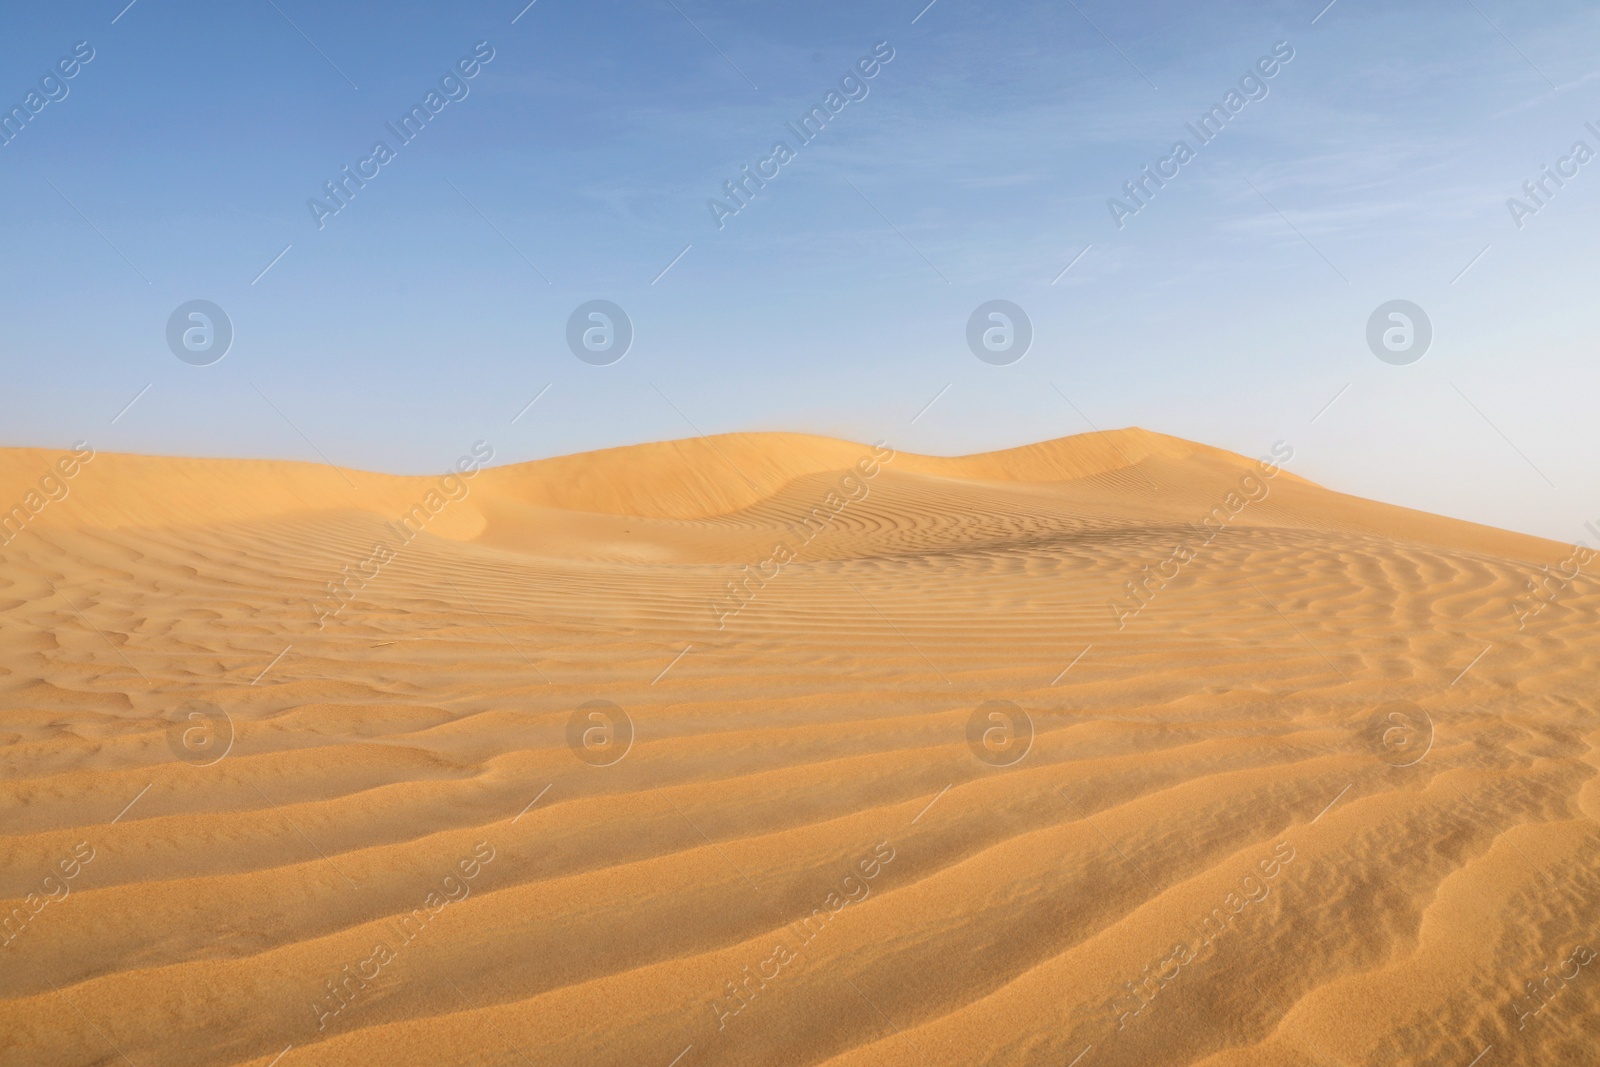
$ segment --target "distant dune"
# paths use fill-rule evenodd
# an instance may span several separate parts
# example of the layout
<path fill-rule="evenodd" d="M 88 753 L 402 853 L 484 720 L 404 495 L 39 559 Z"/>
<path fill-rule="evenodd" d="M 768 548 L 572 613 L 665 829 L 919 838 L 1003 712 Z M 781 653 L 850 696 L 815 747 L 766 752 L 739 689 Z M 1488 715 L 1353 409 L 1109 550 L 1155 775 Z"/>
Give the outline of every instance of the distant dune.
<path fill-rule="evenodd" d="M 506 465 L 477 445 L 447 474 L 405 478 L 295 462 L 183 459 L 37 449 L 0 449 L 0 815 L 0 1064 L 533 1064 L 1124 1065 L 1587 1064 L 1600 1031 L 1600 752 L 1595 564 L 1569 546 L 1346 496 L 1299 478 L 1286 446 L 1250 458 L 1135 428 L 950 459 L 798 434 L 730 434 Z"/>

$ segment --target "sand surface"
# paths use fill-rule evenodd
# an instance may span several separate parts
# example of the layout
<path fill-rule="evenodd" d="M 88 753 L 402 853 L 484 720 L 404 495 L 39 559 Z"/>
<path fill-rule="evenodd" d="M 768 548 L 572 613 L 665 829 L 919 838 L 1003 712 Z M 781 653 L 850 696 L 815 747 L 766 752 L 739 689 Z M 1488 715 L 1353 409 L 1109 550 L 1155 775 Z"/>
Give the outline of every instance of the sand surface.
<path fill-rule="evenodd" d="M 0 1064 L 852 1065 L 1540 1065 L 1600 1063 L 1600 753 L 1596 569 L 1556 579 L 1572 547 L 1343 496 L 1251 459 L 1137 429 L 949 460 L 800 435 L 726 435 L 473 471 L 470 479 L 392 477 L 309 464 L 97 455 L 39 489 L 63 451 L 0 450 L 0 507 L 22 506 L 24 526 L 0 551 L 0 899 Z"/>

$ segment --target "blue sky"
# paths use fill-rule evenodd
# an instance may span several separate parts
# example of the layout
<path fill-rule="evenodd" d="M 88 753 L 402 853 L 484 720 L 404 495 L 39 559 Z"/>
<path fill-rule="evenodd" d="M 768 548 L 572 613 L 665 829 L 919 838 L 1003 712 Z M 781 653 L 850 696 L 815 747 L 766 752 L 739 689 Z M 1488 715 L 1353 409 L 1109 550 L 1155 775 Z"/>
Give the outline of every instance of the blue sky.
<path fill-rule="evenodd" d="M 1297 472 L 1342 490 L 1570 541 L 1600 515 L 1600 464 L 1595 415 L 1600 159 L 1583 166 L 1518 228 L 1506 202 L 1583 140 L 1600 152 L 1600 13 L 1579 4 L 1516 5 L 1498 0 L 1217 4 L 924 1 L 794 5 L 669 0 L 463 4 L 99 1 L 7 12 L 0 40 L 0 106 L 9 111 L 84 40 L 95 52 L 0 152 L 0 300 L 5 366 L 0 442 L 165 454 L 294 457 L 397 472 L 439 471 L 480 438 L 505 462 L 704 432 L 793 429 L 954 454 L 1133 424 L 1255 454 L 1288 440 Z M 627 357 L 606 367 L 579 361 L 564 340 L 568 315 L 596 297 L 624 307 L 637 333 Z M 1008 367 L 978 361 L 964 341 L 968 314 L 995 297 L 1016 302 L 1033 321 L 1033 348 Z M 236 331 L 226 358 L 201 368 L 176 359 L 165 341 L 168 316 L 192 298 L 221 305 Z M 1368 316 L 1396 297 L 1423 307 L 1435 336 L 1421 361 L 1394 367 L 1368 350 Z M 882 41 L 894 55 L 809 145 L 788 129 Z M 1186 131 L 1281 41 L 1294 55 L 1207 145 Z M 386 131 L 482 41 L 494 54 L 408 145 Z M 795 156 L 720 230 L 706 202 L 781 139 Z M 1185 137 L 1196 155 L 1119 230 L 1106 203 Z M 320 229 L 306 203 L 385 138 L 395 156 Z"/>

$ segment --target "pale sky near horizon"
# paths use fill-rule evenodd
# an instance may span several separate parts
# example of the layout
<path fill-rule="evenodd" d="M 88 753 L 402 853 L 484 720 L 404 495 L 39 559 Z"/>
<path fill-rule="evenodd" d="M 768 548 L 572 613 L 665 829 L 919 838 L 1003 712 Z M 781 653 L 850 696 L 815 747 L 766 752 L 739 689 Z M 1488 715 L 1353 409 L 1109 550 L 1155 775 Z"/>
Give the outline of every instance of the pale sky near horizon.
<path fill-rule="evenodd" d="M 1193 4 L 944 0 L 794 6 L 679 0 L 452 4 L 94 0 L 0 15 L 0 141 L 0 309 L 5 325 L 0 444 L 165 454 L 297 458 L 393 472 L 438 472 L 481 438 L 506 462 L 703 433 L 790 429 L 952 455 L 1133 424 L 1257 456 L 1282 439 L 1296 449 L 1288 469 L 1338 490 L 1572 542 L 1600 517 L 1600 453 L 1596 427 L 1600 185 L 1600 125 L 1600 10 L 1575 3 L 1522 6 L 1503 0 Z M 625 358 L 606 366 L 580 361 L 567 344 L 568 317 L 595 298 L 622 306 L 635 334 Z M 981 361 L 968 347 L 968 316 L 994 298 L 1015 302 L 1032 321 L 1032 348 L 1008 366 Z M 196 298 L 221 306 L 235 334 L 226 357 L 206 367 L 179 360 L 167 341 L 173 311 Z M 1390 364 L 1368 347 L 1368 318 L 1397 298 L 1422 307 L 1434 336 L 1420 361 Z M 790 129 L 879 46 L 880 61 L 809 144 Z M 718 219 L 708 204 L 745 165 L 777 170 L 736 214 Z M 1208 144 L 1188 128 L 1233 91 L 1240 104 Z M 433 90 L 438 109 L 408 144 L 389 129 Z M 1146 165 L 1177 170 L 1143 205 L 1123 192 Z M 346 168 L 375 167 L 341 207 L 323 189 Z M 1194 157 L 1165 165 L 1182 138 Z M 1139 211 L 1113 219 L 1111 197 Z"/>

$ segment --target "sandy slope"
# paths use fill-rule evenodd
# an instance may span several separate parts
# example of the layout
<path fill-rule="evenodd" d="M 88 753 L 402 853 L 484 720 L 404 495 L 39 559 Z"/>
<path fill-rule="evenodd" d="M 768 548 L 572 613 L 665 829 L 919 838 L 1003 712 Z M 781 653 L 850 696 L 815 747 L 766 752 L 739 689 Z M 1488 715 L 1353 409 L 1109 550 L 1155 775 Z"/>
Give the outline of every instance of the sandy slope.
<path fill-rule="evenodd" d="M 321 465 L 94 455 L 0 552 L 0 730 L 4 737 L 0 1062 L 11 1064 L 851 1064 L 1253 1065 L 1460 1064 L 1600 1063 L 1600 933 L 1596 595 L 1582 576 L 1519 628 L 1514 602 L 1568 547 L 1346 497 L 1202 445 L 1131 430 L 948 460 L 799 435 L 741 435 L 673 442 L 485 470 L 462 482 L 340 471 Z M 987 701 L 1009 701 L 1032 716 L 1032 747 L 969 744 L 969 721 Z M 61 453 L 0 451 L 0 506 L 24 502 Z M 580 704 L 610 700 L 632 721 L 632 748 L 584 746 Z M 1369 730 L 1374 708 L 1403 699 L 1432 716 L 1432 748 L 1420 732 Z M 185 713 L 212 705 L 231 720 L 232 749 L 211 745 Z"/>

